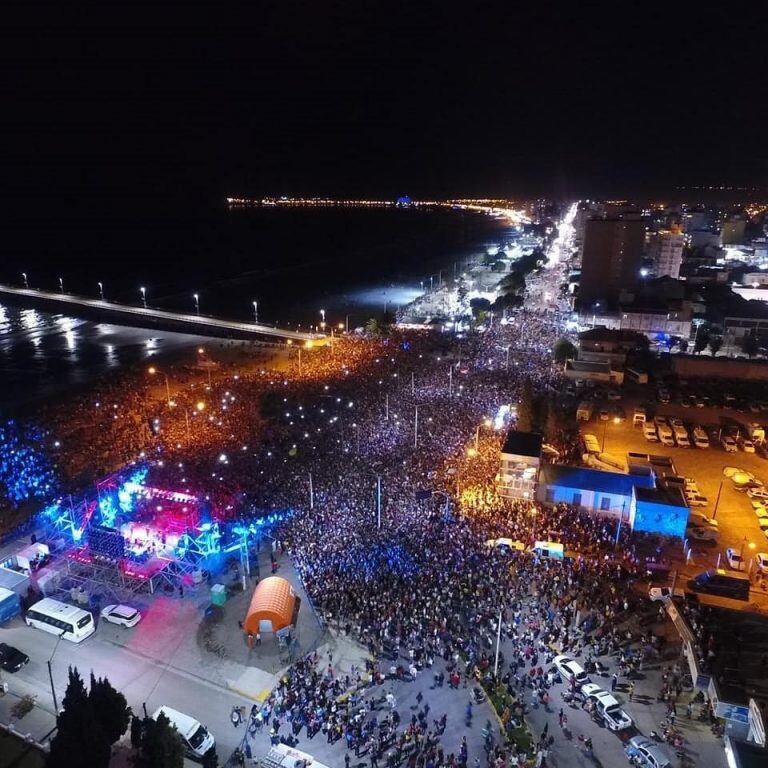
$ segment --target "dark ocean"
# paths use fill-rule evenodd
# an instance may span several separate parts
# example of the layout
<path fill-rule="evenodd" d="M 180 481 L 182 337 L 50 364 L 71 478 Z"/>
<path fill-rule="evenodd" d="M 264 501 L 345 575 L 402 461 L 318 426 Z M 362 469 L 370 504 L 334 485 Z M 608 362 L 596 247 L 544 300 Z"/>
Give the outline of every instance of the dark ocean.
<path fill-rule="evenodd" d="M 231 209 L 223 207 L 197 215 L 152 211 L 139 216 L 119 213 L 72 219 L 59 212 L 30 211 L 27 218 L 16 219 L 6 234 L 7 246 L 0 267 L 0 281 L 20 285 L 25 271 L 31 287 L 57 290 L 60 276 L 67 292 L 98 297 L 98 281 L 103 283 L 106 299 L 140 303 L 139 286 L 145 286 L 149 306 L 194 312 L 193 294 L 198 293 L 201 313 L 237 319 L 253 319 L 253 301 L 258 301 L 258 320 L 280 326 L 319 323 L 322 308 L 329 323 L 342 322 L 350 314 L 350 326 L 412 300 L 441 268 L 447 276 L 466 259 L 484 252 L 486 245 L 503 241 L 505 225 L 485 215 L 444 210 L 267 208 Z M 67 390 L 112 370 L 199 343 L 197 337 L 94 323 L 0 304 L 0 409 L 12 409 Z"/>

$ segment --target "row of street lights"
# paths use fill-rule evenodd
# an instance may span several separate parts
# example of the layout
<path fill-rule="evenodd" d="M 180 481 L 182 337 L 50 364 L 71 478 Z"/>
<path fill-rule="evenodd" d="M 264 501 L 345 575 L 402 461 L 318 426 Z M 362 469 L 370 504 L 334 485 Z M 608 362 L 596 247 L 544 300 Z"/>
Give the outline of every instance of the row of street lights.
<path fill-rule="evenodd" d="M 147 308 L 146 286 L 140 286 L 139 291 L 143 307 Z M 196 314 L 200 317 L 200 312 L 199 293 L 192 293 Z M 101 301 L 105 301 L 104 286 L 100 280 L 97 284 Z M 254 316 L 254 322 L 258 323 L 258 302 L 254 300 L 252 304 Z M 21 275 L 23 280 L 24 288 L 29 289 L 28 273 L 22 271 Z M 59 276 L 58 280 L 60 293 L 65 294 L 63 278 Z M 321 314 L 323 322 L 320 324 L 324 326 L 325 320 L 324 316 L 325 312 L 321 309 Z"/>

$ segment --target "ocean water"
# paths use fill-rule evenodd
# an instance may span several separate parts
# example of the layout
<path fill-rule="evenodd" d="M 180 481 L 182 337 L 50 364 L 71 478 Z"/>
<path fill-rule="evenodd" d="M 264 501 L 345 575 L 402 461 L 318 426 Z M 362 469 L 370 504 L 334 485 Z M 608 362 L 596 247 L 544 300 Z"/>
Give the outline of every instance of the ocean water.
<path fill-rule="evenodd" d="M 376 209 L 216 209 L 201 215 L 157 215 L 95 218 L 71 222 L 48 217 L 14 223 L 7 236 L 13 246 L 0 266 L 0 281 L 21 284 L 21 271 L 27 272 L 30 286 L 57 290 L 60 276 L 67 292 L 98 297 L 98 281 L 103 283 L 106 298 L 140 303 L 139 287 L 144 285 L 150 306 L 194 312 L 193 294 L 198 293 L 201 313 L 237 319 L 252 319 L 255 300 L 260 321 L 292 327 L 319 323 L 322 308 L 329 323 L 347 322 L 352 326 L 411 301 L 442 271 L 447 277 L 467 259 L 484 252 L 487 245 L 504 241 L 504 224 L 482 215 L 461 212 Z M 94 378 L 163 354 L 172 354 L 205 341 L 195 336 L 102 324 L 0 304 L 0 410 L 9 410 L 87 383 Z"/>

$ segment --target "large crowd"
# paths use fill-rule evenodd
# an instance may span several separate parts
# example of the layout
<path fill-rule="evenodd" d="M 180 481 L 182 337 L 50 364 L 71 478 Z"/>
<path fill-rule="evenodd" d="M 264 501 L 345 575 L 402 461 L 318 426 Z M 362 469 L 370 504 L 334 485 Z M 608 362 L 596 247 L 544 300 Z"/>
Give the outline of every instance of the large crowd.
<path fill-rule="evenodd" d="M 566 507 L 500 498 L 494 482 L 502 436 L 515 417 L 500 407 L 518 403 L 526 380 L 537 393 L 550 393 L 562 384 L 550 353 L 563 331 L 558 312 L 527 307 L 481 331 L 447 337 L 434 332 L 393 330 L 384 336 L 346 335 L 320 349 L 286 350 L 280 366 L 222 366 L 211 377 L 193 369 L 175 373 L 169 399 L 146 396 L 152 383 L 144 376 L 82 399 L 72 412 L 51 417 L 54 426 L 68 424 L 67 440 L 90 439 L 90 452 L 108 465 L 141 458 L 151 464 L 152 483 L 208 495 L 219 512 L 232 515 L 288 508 L 295 510 L 277 534 L 290 553 L 315 608 L 328 623 L 366 646 L 374 662 L 342 681 L 317 658 L 307 657 L 293 666 L 256 715 L 277 740 L 290 734 L 341 742 L 358 757 L 364 755 L 372 767 L 402 765 L 439 768 L 480 764 L 480 755 L 469 755 L 466 741 L 443 748 L 446 719 L 423 702 L 413 714 L 401 715 L 384 682 L 433 670 L 436 686 L 490 683 L 494 664 L 492 648 L 500 614 L 507 652 L 497 675 L 512 703 L 500 715 L 509 740 L 488 734 L 484 758 L 495 768 L 523 764 L 532 747 L 541 766 L 546 764 L 547 735 L 526 746 L 512 736 L 522 729 L 526 708 L 548 696 L 553 648 L 568 650 L 586 642 L 621 645 L 617 628 L 630 606 L 618 583 L 639 571 L 640 556 L 614 522 Z M 488 543 L 501 537 L 531 544 L 550 535 L 579 556 L 552 563 Z M 112 410 L 111 420 L 95 417 Z"/>

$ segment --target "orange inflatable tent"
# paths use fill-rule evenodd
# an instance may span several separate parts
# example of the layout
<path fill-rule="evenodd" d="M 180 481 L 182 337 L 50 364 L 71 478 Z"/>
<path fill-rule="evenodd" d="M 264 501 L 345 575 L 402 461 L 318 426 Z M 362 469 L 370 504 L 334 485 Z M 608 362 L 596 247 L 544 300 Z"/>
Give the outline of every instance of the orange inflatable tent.
<path fill-rule="evenodd" d="M 293 622 L 298 599 L 288 581 L 282 577 L 271 576 L 259 582 L 254 591 L 243 627 L 246 633 L 254 635 L 260 631 L 261 622 L 265 620 L 271 622 L 273 633 L 290 626 Z"/>

